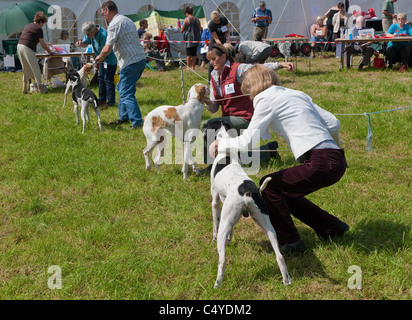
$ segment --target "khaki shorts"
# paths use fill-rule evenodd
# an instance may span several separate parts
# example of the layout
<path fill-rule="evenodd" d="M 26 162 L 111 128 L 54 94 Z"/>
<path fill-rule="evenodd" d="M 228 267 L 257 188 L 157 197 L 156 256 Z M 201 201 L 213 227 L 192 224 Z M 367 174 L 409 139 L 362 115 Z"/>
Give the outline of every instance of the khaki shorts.
<path fill-rule="evenodd" d="M 254 29 L 253 38 L 254 42 L 259 35 L 262 39 L 263 39 L 267 37 L 268 27 L 259 27 L 255 26 Z"/>

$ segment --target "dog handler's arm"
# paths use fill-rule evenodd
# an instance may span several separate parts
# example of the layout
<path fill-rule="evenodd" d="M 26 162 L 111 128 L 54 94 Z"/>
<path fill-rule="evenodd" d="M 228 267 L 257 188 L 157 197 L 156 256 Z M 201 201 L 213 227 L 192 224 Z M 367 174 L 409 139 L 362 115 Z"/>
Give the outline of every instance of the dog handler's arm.
<path fill-rule="evenodd" d="M 205 98 L 206 109 L 210 112 L 213 113 L 217 112 L 219 109 L 219 105 L 216 101 L 215 103 L 215 98 L 214 94 L 213 85 L 211 85 L 209 91 L 210 89 L 210 98 Z"/>
<path fill-rule="evenodd" d="M 39 41 L 40 44 L 43 49 L 48 52 L 48 54 L 52 55 L 53 54 L 51 50 L 49 48 L 47 44 L 45 43 L 43 38 L 40 38 Z"/>
<path fill-rule="evenodd" d="M 218 152 L 237 151 L 246 151 L 252 148 L 260 142 L 260 137 L 264 140 L 270 139 L 270 134 L 268 130 L 269 125 L 273 120 L 276 116 L 271 106 L 270 101 L 256 101 L 254 100 L 254 104 L 255 110 L 251 120 L 247 129 L 245 129 L 241 135 L 235 138 L 221 139 L 218 144 Z"/>
<path fill-rule="evenodd" d="M 95 58 L 95 62 L 98 63 L 102 63 L 107 56 L 109 55 L 113 48 L 113 46 L 109 45 L 105 45 L 98 56 Z"/>
<path fill-rule="evenodd" d="M 209 147 L 209 153 L 212 158 L 216 158 L 216 156 L 218 152 L 218 147 L 219 141 L 217 138 Z"/>

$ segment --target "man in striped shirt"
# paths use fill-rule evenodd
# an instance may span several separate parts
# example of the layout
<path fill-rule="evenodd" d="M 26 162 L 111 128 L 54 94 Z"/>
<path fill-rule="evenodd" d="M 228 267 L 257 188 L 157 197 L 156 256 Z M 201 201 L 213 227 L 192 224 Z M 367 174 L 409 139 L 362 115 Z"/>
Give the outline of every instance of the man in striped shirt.
<path fill-rule="evenodd" d="M 263 39 L 267 37 L 268 29 L 268 28 L 272 21 L 272 14 L 271 10 L 267 9 L 265 1 L 260 1 L 259 3 L 259 7 L 255 8 L 253 12 L 251 21 L 254 23 L 254 27 L 253 40 L 255 41 L 258 39 Z"/>
<path fill-rule="evenodd" d="M 119 117 L 116 121 L 109 123 L 117 125 L 131 121 L 131 128 L 134 129 L 142 126 L 143 124 L 141 113 L 135 96 L 136 90 L 136 83 L 139 79 L 146 65 L 146 59 L 143 47 L 140 43 L 135 24 L 128 18 L 118 13 L 117 5 L 112 1 L 105 1 L 102 5 L 101 12 L 104 18 L 109 22 L 108 33 L 106 43 L 101 52 L 95 59 L 96 63 L 101 63 L 108 54 L 113 50 L 118 61 L 120 73 L 117 88 L 119 95 Z"/>

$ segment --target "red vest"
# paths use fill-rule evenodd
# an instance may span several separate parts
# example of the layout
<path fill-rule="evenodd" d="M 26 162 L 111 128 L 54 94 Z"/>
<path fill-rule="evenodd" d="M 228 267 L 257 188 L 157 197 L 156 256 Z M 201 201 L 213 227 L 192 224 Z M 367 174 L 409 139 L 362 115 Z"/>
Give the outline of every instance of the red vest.
<path fill-rule="evenodd" d="M 228 100 L 224 100 L 219 102 L 222 108 L 222 116 L 235 116 L 243 118 L 247 120 L 251 120 L 254 110 L 253 103 L 249 96 L 244 96 L 241 90 L 241 84 L 237 80 L 237 69 L 240 63 L 231 63 L 230 68 L 225 65 L 221 79 L 221 88 L 222 96 L 219 96 L 216 86 L 216 82 L 212 80 L 213 88 L 216 100 L 229 98 L 234 97 L 237 98 L 233 98 Z M 229 90 L 233 91 L 234 88 L 234 92 L 227 94 L 226 91 Z M 239 97 L 236 96 L 243 96 Z"/>

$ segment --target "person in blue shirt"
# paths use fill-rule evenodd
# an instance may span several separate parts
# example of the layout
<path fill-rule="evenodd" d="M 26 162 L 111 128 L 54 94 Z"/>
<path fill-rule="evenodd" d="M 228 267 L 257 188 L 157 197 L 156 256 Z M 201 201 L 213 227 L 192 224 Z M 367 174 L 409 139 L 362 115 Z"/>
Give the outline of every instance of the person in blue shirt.
<path fill-rule="evenodd" d="M 406 41 L 389 41 L 386 51 L 389 62 L 389 68 L 392 68 L 393 63 L 398 55 L 399 55 L 401 59 L 401 63 L 400 72 L 404 72 L 408 70 L 410 45 L 410 42 Z M 398 37 L 403 34 L 410 36 L 412 36 L 412 26 L 405 23 L 407 18 L 406 13 L 400 13 L 397 17 L 398 23 L 395 23 L 390 26 L 386 34 L 387 37 Z"/>
<path fill-rule="evenodd" d="M 114 78 L 117 68 L 117 61 L 116 57 L 112 51 L 99 66 L 99 72 L 98 76 L 99 84 L 99 105 L 104 105 L 103 109 L 115 105 L 115 89 Z M 107 30 L 97 24 L 89 21 L 82 24 L 82 30 L 85 35 L 83 39 L 76 42 L 76 46 L 84 48 L 91 44 L 95 55 L 99 55 L 106 42 L 107 34 Z"/>
<path fill-rule="evenodd" d="M 138 31 L 138 35 L 141 40 L 143 34 L 145 33 L 147 28 L 148 28 L 148 21 L 145 19 L 141 19 L 139 22 L 140 29 L 139 27 Z"/>
<path fill-rule="evenodd" d="M 204 28 L 201 35 L 201 41 L 202 41 L 201 45 L 203 49 L 204 52 L 203 53 L 201 49 L 202 56 L 202 60 L 201 67 L 203 68 L 205 64 L 207 61 L 207 57 L 206 57 L 209 44 L 210 40 L 211 34 L 208 27 Z"/>
<path fill-rule="evenodd" d="M 271 10 L 267 9 L 265 1 L 260 1 L 259 3 L 259 7 L 255 8 L 253 12 L 251 21 L 254 23 L 254 27 L 253 40 L 256 41 L 259 36 L 263 39 L 267 37 L 268 27 L 271 24 L 272 20 L 272 14 Z"/>

